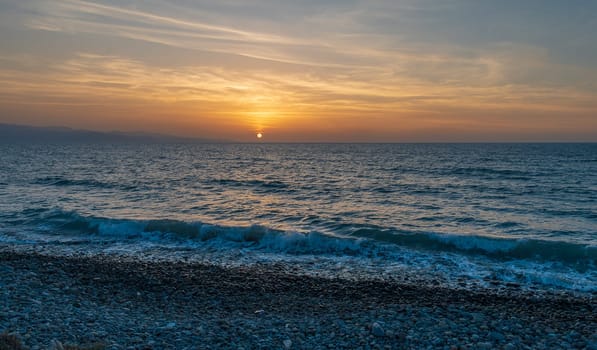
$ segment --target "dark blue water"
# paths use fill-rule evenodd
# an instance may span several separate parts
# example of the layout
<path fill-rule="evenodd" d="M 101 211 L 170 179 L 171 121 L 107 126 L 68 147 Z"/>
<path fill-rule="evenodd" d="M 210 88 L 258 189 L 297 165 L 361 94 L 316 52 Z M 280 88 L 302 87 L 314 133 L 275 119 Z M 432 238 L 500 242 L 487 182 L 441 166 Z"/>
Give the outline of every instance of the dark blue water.
<path fill-rule="evenodd" d="M 313 264 L 330 274 L 423 274 L 447 281 L 496 279 L 524 284 L 593 292 L 597 291 L 597 144 L 323 144 L 115 145 L 99 144 L 77 145 L 0 145 L 0 241 L 15 246 L 41 247 L 61 250 L 177 257 L 199 255 L 241 263 L 272 261 L 291 264 Z"/>

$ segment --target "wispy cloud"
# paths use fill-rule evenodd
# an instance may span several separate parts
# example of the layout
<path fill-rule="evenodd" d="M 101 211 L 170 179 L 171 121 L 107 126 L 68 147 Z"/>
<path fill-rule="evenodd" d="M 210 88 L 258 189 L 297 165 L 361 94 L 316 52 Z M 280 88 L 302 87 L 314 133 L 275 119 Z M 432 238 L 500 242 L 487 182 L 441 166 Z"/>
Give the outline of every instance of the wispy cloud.
<path fill-rule="evenodd" d="M 348 76 L 345 70 L 311 73 L 287 73 L 283 75 L 265 70 L 258 71 L 234 70 L 208 66 L 185 66 L 173 68 L 149 66 L 138 60 L 87 53 L 79 53 L 70 59 L 53 66 L 44 74 L 30 74 L 20 71 L 0 70 L 1 92 L 46 95 L 48 90 L 64 97 L 83 96 L 103 97 L 111 99 L 151 100 L 168 103 L 175 102 L 225 103 L 229 109 L 221 109 L 222 113 L 238 114 L 258 110 L 265 111 L 273 109 L 285 115 L 305 113 L 316 113 L 322 110 L 374 110 L 386 113 L 408 110 L 440 111 L 446 107 L 464 108 L 471 107 L 494 107 L 507 108 L 517 104 L 523 105 L 530 109 L 559 109 L 563 110 L 593 108 L 592 95 L 575 90 L 556 87 L 545 87 L 486 85 L 486 86 L 436 82 L 435 77 L 423 80 L 383 69 L 362 71 L 352 70 Z M 428 68 L 431 75 L 439 74 Z"/>
<path fill-rule="evenodd" d="M 356 126 L 361 116 L 382 120 L 378 124 L 399 123 L 414 127 L 425 118 L 441 124 L 489 123 L 490 115 L 502 115 L 554 113 L 588 115 L 597 110 L 597 66 L 577 65 L 554 58 L 553 50 L 536 42 L 519 42 L 514 38 L 506 37 L 488 41 L 478 40 L 473 34 L 469 39 L 442 41 L 420 29 L 425 22 L 431 29 L 458 19 L 457 13 L 467 8 L 462 0 L 451 0 L 440 3 L 423 1 L 308 1 L 309 5 L 261 0 L 245 1 L 197 2 L 183 6 L 157 0 L 119 3 L 79 0 L 47 1 L 22 2 L 11 7 L 13 23 L 18 18 L 24 30 L 87 42 L 83 50 L 72 46 L 58 57 L 45 58 L 46 51 L 30 47 L 28 64 L 24 64 L 19 52 L 3 54 L 0 58 L 0 103 L 7 105 L 27 105 L 102 106 L 108 111 L 115 106 L 131 107 L 139 113 L 149 107 L 155 112 L 197 117 L 216 124 L 218 118 L 232 123 L 268 126 L 301 124 L 300 120 L 318 119 L 319 123 L 332 125 L 336 119 L 353 120 Z M 158 59 L 178 54 L 185 55 L 184 63 Z M 136 51 L 126 46 L 136 42 L 151 45 Z M 92 43 L 97 38 L 105 40 L 103 45 Z"/>
<path fill-rule="evenodd" d="M 529 58 L 529 49 L 523 45 L 513 45 L 506 47 L 493 44 L 478 48 L 468 48 L 445 44 L 434 43 L 427 45 L 406 40 L 395 34 L 381 31 L 373 32 L 364 24 L 371 15 L 381 16 L 410 14 L 414 11 L 423 11 L 426 7 L 420 4 L 405 1 L 394 4 L 380 1 L 372 4 L 359 3 L 343 12 L 334 13 L 324 19 L 313 14 L 300 20 L 307 29 L 310 24 L 319 22 L 320 35 L 316 37 L 304 37 L 290 30 L 272 28 L 273 24 L 265 25 L 263 31 L 247 29 L 200 20 L 179 19 L 175 15 L 158 14 L 147 11 L 79 0 L 66 0 L 59 2 L 35 2 L 32 6 L 36 14 L 26 20 L 27 25 L 38 30 L 61 31 L 72 33 L 89 33 L 134 39 L 180 48 L 223 53 L 268 61 L 323 68 L 343 68 L 349 70 L 371 69 L 376 71 L 383 67 L 398 74 L 436 83 L 505 84 L 519 83 L 521 70 L 515 71 L 512 67 L 523 64 L 526 71 L 533 71 L 551 77 L 557 76 L 547 55 L 535 55 Z M 336 22 L 344 23 L 340 30 L 333 27 Z M 243 16 L 237 12 L 226 16 L 233 18 Z M 453 1 L 444 3 L 443 7 L 453 6 Z M 208 16 L 213 20 L 219 16 L 213 14 Z M 370 33 L 358 32 L 357 28 Z M 554 78 L 551 83 L 559 83 Z"/>

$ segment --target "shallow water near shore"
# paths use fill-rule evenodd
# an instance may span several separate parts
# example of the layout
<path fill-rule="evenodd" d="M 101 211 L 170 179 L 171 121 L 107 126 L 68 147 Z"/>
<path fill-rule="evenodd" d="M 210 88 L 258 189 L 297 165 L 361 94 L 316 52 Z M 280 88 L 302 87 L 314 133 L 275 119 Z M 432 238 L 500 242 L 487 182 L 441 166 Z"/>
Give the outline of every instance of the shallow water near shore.
<path fill-rule="evenodd" d="M 164 144 L 142 145 L 73 144 L 69 145 L 0 145 L 0 242 L 25 250 L 39 250 L 55 254 L 117 254 L 148 259 L 193 260 L 229 265 L 247 265 L 265 262 L 280 264 L 309 273 L 348 278 L 400 278 L 407 275 L 430 284 L 440 283 L 454 288 L 491 287 L 507 283 L 525 289 L 559 290 L 593 294 L 597 292 L 597 144 L 238 144 Z"/>

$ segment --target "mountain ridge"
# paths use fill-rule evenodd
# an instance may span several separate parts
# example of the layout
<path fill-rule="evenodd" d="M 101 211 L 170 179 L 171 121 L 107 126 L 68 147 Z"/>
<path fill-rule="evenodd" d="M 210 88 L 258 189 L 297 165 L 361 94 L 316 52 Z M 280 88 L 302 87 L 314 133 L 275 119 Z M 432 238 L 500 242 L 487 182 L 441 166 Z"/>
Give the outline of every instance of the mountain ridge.
<path fill-rule="evenodd" d="M 114 143 L 131 142 L 140 143 L 144 142 L 153 143 L 227 143 L 227 140 L 199 138 L 185 137 L 156 133 L 113 131 L 98 131 L 83 129 L 78 129 L 62 126 L 35 126 L 16 124 L 0 123 L 0 143 L 70 143 L 74 142 L 81 143 L 92 143 L 97 142 Z"/>

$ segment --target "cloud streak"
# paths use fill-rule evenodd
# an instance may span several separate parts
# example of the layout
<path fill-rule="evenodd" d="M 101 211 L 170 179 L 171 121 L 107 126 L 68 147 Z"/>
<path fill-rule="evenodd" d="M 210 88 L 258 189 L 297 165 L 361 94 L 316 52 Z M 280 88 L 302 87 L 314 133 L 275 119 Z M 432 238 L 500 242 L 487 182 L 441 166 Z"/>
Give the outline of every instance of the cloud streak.
<path fill-rule="evenodd" d="M 61 114 L 74 116 L 87 106 L 107 114 L 128 111 L 129 124 L 140 123 L 143 115 L 152 115 L 157 124 L 165 114 L 185 125 L 196 124 L 212 132 L 231 133 L 261 128 L 307 130 L 311 124 L 330 133 L 340 119 L 354 129 L 377 127 L 380 136 L 390 129 L 402 138 L 399 130 L 416 130 L 447 125 L 472 125 L 478 128 L 500 125 L 529 128 L 542 116 L 572 121 L 581 129 L 597 127 L 589 118 L 597 109 L 597 67 L 555 60 L 552 47 L 542 47 L 535 42 L 521 43 L 512 38 L 484 42 L 467 39 L 444 42 L 428 39 L 430 34 L 413 31 L 426 21 L 433 29 L 446 20 L 441 17 L 461 11 L 467 2 L 456 0 L 445 2 L 439 7 L 423 1 L 343 1 L 317 2 L 301 7 L 295 3 L 262 1 L 244 2 L 199 2 L 183 7 L 160 1 L 114 3 L 77 0 L 24 2 L 13 8 L 9 29 L 14 31 L 16 46 L 21 32 L 40 33 L 63 46 L 63 51 L 53 54 L 44 53 L 42 39 L 29 47 L 19 49 L 7 48 L 0 60 L 0 108 L 35 117 L 44 105 L 50 108 L 61 106 Z M 83 44 L 70 44 L 77 39 Z"/>

